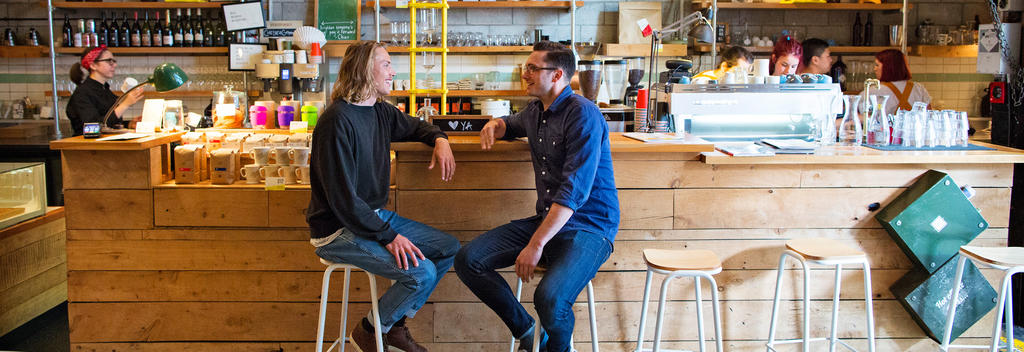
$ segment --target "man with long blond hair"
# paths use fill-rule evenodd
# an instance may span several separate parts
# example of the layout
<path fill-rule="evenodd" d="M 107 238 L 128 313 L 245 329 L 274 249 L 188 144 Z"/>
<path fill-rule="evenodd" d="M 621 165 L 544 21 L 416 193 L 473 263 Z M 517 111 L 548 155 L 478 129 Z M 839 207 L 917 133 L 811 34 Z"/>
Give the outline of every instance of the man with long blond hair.
<path fill-rule="evenodd" d="M 311 241 L 317 255 L 332 262 L 351 264 L 396 282 L 379 299 L 380 327 L 365 318 L 354 328 L 349 337 L 357 351 L 375 351 L 375 328 L 384 333 L 384 350 L 427 351 L 411 337 L 405 321 L 419 310 L 452 264 L 460 245 L 454 237 L 431 227 L 399 216 L 393 212 L 382 208 L 387 202 L 390 177 L 390 142 L 395 141 L 419 141 L 434 147 L 433 156 L 428 168 L 440 167 L 440 178 L 449 182 L 454 174 L 455 162 L 445 134 L 435 126 L 411 117 L 381 99 L 390 93 L 394 75 L 389 54 L 379 42 L 362 42 L 351 45 L 345 52 L 330 105 L 321 116 L 313 133 L 310 166 L 311 201 L 306 213 L 311 232 Z"/>

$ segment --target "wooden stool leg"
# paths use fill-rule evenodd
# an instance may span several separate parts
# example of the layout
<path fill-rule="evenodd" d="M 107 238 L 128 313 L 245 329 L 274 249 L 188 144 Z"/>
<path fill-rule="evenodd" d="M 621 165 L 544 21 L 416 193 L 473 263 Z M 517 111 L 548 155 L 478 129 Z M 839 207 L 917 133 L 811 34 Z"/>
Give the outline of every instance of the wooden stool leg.
<path fill-rule="evenodd" d="M 702 293 L 701 290 L 700 277 L 695 275 L 694 279 L 695 289 L 695 299 L 698 327 L 699 349 L 700 352 L 705 352 L 705 335 L 703 323 Z"/>
<path fill-rule="evenodd" d="M 642 347 L 644 340 L 644 333 L 648 307 L 653 274 L 652 270 L 648 267 L 647 271 L 641 311 L 637 341 L 637 345 L 633 352 L 642 352 Z"/>
<path fill-rule="evenodd" d="M 839 305 L 839 300 L 841 281 L 842 264 L 836 264 L 835 269 L 835 273 L 833 302 L 831 321 L 831 331 L 829 347 L 829 352 L 835 352 L 835 348 L 838 340 L 837 337 Z"/>
<path fill-rule="evenodd" d="M 954 283 L 953 291 L 950 301 L 942 342 L 940 346 L 940 351 L 948 351 L 951 340 L 952 329 L 956 310 L 956 305 L 954 302 L 958 302 L 959 296 L 960 286 L 962 282 L 963 272 L 967 258 L 962 253 L 959 257 L 956 272 Z"/>

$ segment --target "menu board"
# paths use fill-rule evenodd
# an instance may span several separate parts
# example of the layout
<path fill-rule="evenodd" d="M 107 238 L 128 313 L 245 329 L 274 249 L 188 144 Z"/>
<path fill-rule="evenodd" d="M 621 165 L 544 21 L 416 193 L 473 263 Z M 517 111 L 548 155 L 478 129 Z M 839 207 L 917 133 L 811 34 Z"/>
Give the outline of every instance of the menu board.
<path fill-rule="evenodd" d="M 359 36 L 360 0 L 316 0 L 316 27 L 324 33 L 328 41 L 341 40 L 358 40 Z"/>

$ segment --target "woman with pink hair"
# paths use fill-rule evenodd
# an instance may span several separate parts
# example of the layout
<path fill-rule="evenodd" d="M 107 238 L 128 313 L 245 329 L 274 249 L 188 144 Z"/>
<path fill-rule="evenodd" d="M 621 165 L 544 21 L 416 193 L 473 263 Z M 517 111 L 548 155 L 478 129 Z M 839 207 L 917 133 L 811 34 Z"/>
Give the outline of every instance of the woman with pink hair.
<path fill-rule="evenodd" d="M 801 44 L 789 35 L 783 35 L 775 44 L 770 59 L 769 73 L 774 76 L 779 76 L 787 74 L 795 74 L 799 68 L 803 52 Z"/>

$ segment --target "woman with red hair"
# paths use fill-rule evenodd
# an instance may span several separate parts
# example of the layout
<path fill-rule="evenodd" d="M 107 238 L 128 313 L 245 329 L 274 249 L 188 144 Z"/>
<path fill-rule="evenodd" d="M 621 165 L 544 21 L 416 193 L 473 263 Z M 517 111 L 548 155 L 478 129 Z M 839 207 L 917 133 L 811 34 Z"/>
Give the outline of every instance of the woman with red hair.
<path fill-rule="evenodd" d="M 908 66 L 904 55 L 901 51 L 894 49 L 887 49 L 876 54 L 874 70 L 876 76 L 882 84 L 876 95 L 889 95 L 885 110 L 886 114 L 894 114 L 897 109 L 910 110 L 915 102 L 924 102 L 930 105 L 931 97 L 923 85 L 912 81 Z"/>
<path fill-rule="evenodd" d="M 770 59 L 769 73 L 774 76 L 779 76 L 787 74 L 795 74 L 800 64 L 803 53 L 802 45 L 797 41 L 793 39 L 791 35 L 783 35 L 775 44 Z"/>

